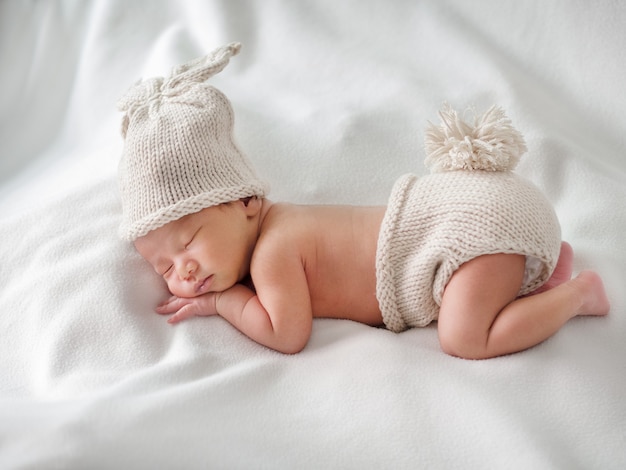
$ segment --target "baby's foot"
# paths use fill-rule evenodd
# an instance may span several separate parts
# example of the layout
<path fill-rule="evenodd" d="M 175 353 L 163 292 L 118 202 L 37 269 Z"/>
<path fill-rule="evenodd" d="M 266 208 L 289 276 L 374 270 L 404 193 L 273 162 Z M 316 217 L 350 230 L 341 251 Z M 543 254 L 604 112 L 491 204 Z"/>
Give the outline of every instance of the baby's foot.
<path fill-rule="evenodd" d="M 578 311 L 578 315 L 593 315 L 600 316 L 608 314 L 610 308 L 610 304 L 602 281 L 599 275 L 592 271 L 583 271 L 568 284 L 581 296 L 581 305 Z"/>
<path fill-rule="evenodd" d="M 573 250 L 570 244 L 566 242 L 562 242 L 559 257 L 554 271 L 548 281 L 528 295 L 532 295 L 544 292 L 570 280 L 572 275 L 573 267 Z"/>

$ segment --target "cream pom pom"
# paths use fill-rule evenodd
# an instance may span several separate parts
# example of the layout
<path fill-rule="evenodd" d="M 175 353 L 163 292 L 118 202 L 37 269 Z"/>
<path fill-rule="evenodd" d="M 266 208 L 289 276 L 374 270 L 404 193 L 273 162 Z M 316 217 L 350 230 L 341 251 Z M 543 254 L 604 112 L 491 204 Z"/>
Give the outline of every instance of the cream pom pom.
<path fill-rule="evenodd" d="M 500 107 L 493 106 L 481 116 L 476 117 L 472 126 L 460 119 L 455 111 L 446 103 L 443 109 L 439 114 L 443 125 L 438 127 L 430 123 L 426 131 L 425 142 L 426 155 L 425 164 L 430 168 L 431 172 L 438 172 L 462 170 L 509 171 L 514 169 L 518 162 L 520 157 L 527 149 L 523 137 L 512 125 L 511 121 Z"/>

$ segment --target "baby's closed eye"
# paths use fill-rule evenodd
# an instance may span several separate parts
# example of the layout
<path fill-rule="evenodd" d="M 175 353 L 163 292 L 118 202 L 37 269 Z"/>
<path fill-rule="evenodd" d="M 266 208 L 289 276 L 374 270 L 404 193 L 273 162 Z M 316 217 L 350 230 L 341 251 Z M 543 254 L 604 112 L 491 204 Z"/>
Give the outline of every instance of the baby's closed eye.
<path fill-rule="evenodd" d="M 199 227 L 194 233 L 189 240 L 184 246 L 184 249 L 187 250 L 194 240 L 200 231 L 202 227 Z"/>

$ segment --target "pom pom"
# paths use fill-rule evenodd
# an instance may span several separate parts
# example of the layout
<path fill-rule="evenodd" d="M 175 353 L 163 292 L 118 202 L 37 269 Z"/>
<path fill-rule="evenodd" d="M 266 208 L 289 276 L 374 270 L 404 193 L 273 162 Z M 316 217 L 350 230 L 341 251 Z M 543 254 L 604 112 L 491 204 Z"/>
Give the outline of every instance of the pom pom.
<path fill-rule="evenodd" d="M 430 123 L 426 131 L 425 142 L 426 157 L 425 162 L 432 172 L 439 172 L 461 170 L 508 171 L 515 169 L 520 157 L 527 149 L 522 135 L 513 127 L 511 122 L 500 107 L 493 106 L 481 116 L 476 117 L 472 126 L 460 119 L 455 111 L 446 103 L 443 109 L 439 114 L 443 125 L 438 127 Z"/>

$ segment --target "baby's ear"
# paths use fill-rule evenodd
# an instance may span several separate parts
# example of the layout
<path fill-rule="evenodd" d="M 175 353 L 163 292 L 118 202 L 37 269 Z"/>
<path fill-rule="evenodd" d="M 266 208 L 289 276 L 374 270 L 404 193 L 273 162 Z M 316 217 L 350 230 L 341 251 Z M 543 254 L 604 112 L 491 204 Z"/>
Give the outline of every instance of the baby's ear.
<path fill-rule="evenodd" d="M 262 206 L 262 199 L 258 197 L 254 196 L 255 197 L 250 197 L 244 198 L 239 200 L 238 203 L 242 205 L 247 216 L 250 217 L 256 216 L 260 211 Z"/>

